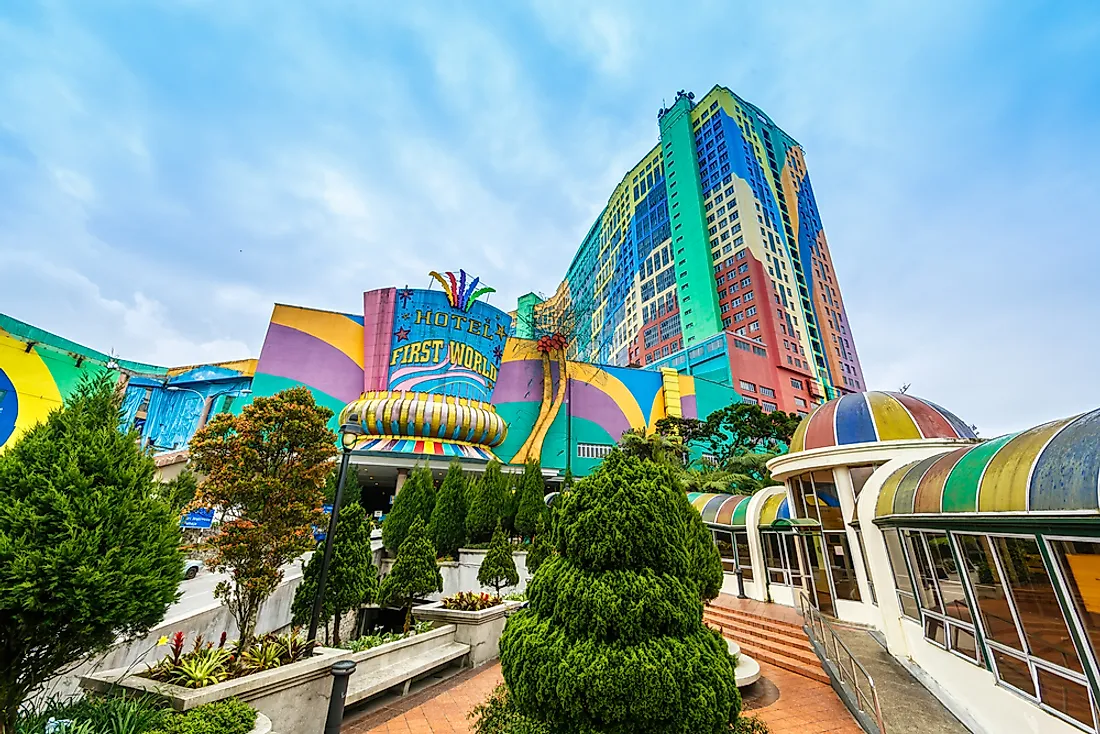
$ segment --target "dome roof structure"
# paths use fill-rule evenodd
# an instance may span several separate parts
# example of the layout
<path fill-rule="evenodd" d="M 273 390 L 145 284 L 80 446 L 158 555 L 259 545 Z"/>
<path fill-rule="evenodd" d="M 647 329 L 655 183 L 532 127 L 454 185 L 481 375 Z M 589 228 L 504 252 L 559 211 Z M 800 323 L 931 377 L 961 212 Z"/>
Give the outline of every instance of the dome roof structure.
<path fill-rule="evenodd" d="M 928 401 L 903 393 L 871 391 L 851 394 L 826 402 L 808 415 L 799 425 L 792 437 L 789 454 L 815 449 L 866 443 L 930 439 L 953 440 L 975 440 L 976 436 L 969 426 L 952 413 Z"/>

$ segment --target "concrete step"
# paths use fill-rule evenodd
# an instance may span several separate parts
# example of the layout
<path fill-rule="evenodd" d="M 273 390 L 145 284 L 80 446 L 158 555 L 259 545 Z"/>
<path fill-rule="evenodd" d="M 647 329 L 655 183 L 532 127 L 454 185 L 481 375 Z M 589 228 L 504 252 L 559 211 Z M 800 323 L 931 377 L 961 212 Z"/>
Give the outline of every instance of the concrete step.
<path fill-rule="evenodd" d="M 412 681 L 436 670 L 460 662 L 470 651 L 470 645 L 457 642 L 450 642 L 443 645 L 428 648 L 417 654 L 384 667 L 365 670 L 361 668 L 351 677 L 345 703 L 350 705 L 398 687 L 403 687 L 405 692 Z"/>
<path fill-rule="evenodd" d="M 745 654 L 755 659 L 823 683 L 828 684 L 829 679 L 806 634 L 799 625 L 789 622 L 780 621 L 735 609 L 707 605 L 704 611 L 704 622 L 721 633 L 726 638 L 737 642 Z"/>
<path fill-rule="evenodd" d="M 789 622 L 776 620 L 733 609 L 707 605 L 704 609 L 704 615 L 720 620 L 726 620 L 770 631 L 785 633 L 793 633 L 799 635 L 804 635 L 801 624 L 797 624 Z"/>
<path fill-rule="evenodd" d="M 742 621 L 704 615 L 704 621 L 707 625 L 726 633 L 733 639 L 769 639 L 796 647 L 801 647 L 808 651 L 812 650 L 808 637 L 800 630 L 773 630 L 747 624 Z"/>
<path fill-rule="evenodd" d="M 765 650 L 799 660 L 811 665 L 820 663 L 808 640 L 792 640 L 773 637 L 766 637 L 754 634 L 746 634 L 723 625 L 711 623 L 706 625 L 719 631 L 722 636 L 741 644 L 750 644 L 759 649 Z"/>

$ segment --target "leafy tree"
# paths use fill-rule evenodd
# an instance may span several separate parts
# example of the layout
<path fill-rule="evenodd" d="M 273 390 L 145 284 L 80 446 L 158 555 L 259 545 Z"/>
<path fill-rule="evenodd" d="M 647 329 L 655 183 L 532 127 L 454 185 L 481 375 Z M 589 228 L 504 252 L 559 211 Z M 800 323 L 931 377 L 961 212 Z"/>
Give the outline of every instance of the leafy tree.
<path fill-rule="evenodd" d="M 720 563 L 713 542 L 704 556 L 699 531 L 703 524 L 678 486 L 673 469 L 615 452 L 565 496 L 554 528 L 558 555 L 546 561 L 528 585 L 529 606 L 511 617 L 501 639 L 501 670 L 518 713 L 556 732 L 715 734 L 728 731 L 738 718 L 741 704 L 734 677 L 733 661 L 721 636 L 702 625 L 703 598 L 713 592 L 713 564 Z"/>
<path fill-rule="evenodd" d="M 177 518 L 181 517 L 185 509 L 195 498 L 198 488 L 198 483 L 194 474 L 189 470 L 184 470 L 175 478 L 167 482 L 159 483 L 155 488 L 154 492 L 156 496 L 168 505 L 172 512 Z"/>
<path fill-rule="evenodd" d="M 325 596 L 322 605 L 322 619 L 336 618 L 333 624 L 333 644 L 340 646 L 340 627 L 341 617 L 365 604 L 373 601 L 378 591 L 378 574 L 373 562 L 371 546 L 371 522 L 360 504 L 354 503 L 341 509 L 326 585 Z M 303 626 L 309 623 L 312 613 L 324 551 L 319 550 L 313 554 L 303 571 L 303 579 L 296 590 L 292 605 L 292 623 L 296 626 Z"/>
<path fill-rule="evenodd" d="M 763 488 L 783 484 L 773 479 L 765 464 L 777 455 L 773 453 L 746 453 L 729 458 L 723 465 L 722 469 L 729 472 L 732 478 L 731 483 L 735 493 L 743 495 L 751 495 Z"/>
<path fill-rule="evenodd" d="M 710 437 L 710 431 L 706 422 L 693 418 L 685 418 L 667 417 L 658 420 L 655 425 L 656 432 L 666 437 L 677 436 L 685 445 L 698 441 L 704 440 Z"/>
<path fill-rule="evenodd" d="M 407 609 L 404 631 L 408 632 L 411 625 L 411 615 L 412 603 L 417 598 L 442 590 L 442 578 L 438 568 L 435 551 L 428 536 L 422 519 L 418 516 L 414 519 L 411 527 L 397 553 L 397 557 L 389 574 L 383 579 L 379 590 L 378 603 L 384 606 L 398 605 Z"/>
<path fill-rule="evenodd" d="M 382 537 L 385 549 L 393 555 L 400 549 L 416 518 L 420 518 L 426 527 L 430 522 L 436 499 L 436 494 L 431 470 L 424 466 L 417 466 L 412 472 L 396 495 L 391 509 L 383 522 Z"/>
<path fill-rule="evenodd" d="M 196 468 L 208 475 L 195 500 L 199 506 L 223 508 L 227 518 L 207 544 L 214 554 L 206 563 L 212 570 L 229 573 L 229 580 L 221 581 L 213 591 L 234 617 L 245 645 L 252 639 L 260 608 L 283 579 L 283 566 L 313 547 L 312 526 L 323 525 L 322 490 L 331 468 L 329 460 L 336 452 L 335 435 L 326 425 L 333 411 L 317 405 L 310 390 L 297 386 L 270 397 L 258 397 L 238 414 L 220 413 L 191 440 L 191 455 Z"/>
<path fill-rule="evenodd" d="M 342 507 L 355 503 L 361 503 L 362 490 L 358 480 L 358 474 L 354 467 L 349 467 L 345 481 L 344 493 L 342 500 Z M 334 504 L 338 483 L 339 470 L 338 463 L 326 477 L 324 489 L 324 503 L 330 505 Z"/>
<path fill-rule="evenodd" d="M 82 381 L 64 406 L 24 434 L 0 456 L 0 734 L 13 734 L 20 703 L 33 689 L 115 643 L 119 637 L 141 636 L 160 621 L 175 598 L 183 573 L 178 516 L 155 496 L 154 461 L 139 450 L 137 434 L 121 432 L 121 396 L 106 373 Z"/>
<path fill-rule="evenodd" d="M 516 491 L 516 510 L 515 531 L 522 536 L 529 537 L 534 535 L 537 525 L 538 519 L 546 514 L 548 508 L 545 503 L 545 486 L 539 463 L 535 461 L 528 461 Z"/>
<path fill-rule="evenodd" d="M 514 562 L 511 545 L 499 524 L 492 537 L 486 556 L 481 565 L 478 572 L 478 580 L 481 584 L 493 587 L 499 596 L 501 588 L 518 584 L 519 580 L 518 572 Z"/>
<path fill-rule="evenodd" d="M 465 503 L 466 481 L 459 461 L 456 459 L 451 462 L 438 493 L 428 529 L 439 557 L 448 557 L 457 559 L 459 549 L 466 541 L 466 516 L 467 512 Z"/>
<path fill-rule="evenodd" d="M 631 429 L 623 433 L 619 448 L 625 455 L 655 462 L 662 465 L 679 466 L 683 464 L 684 448 L 683 442 L 676 435 L 663 435 L 656 432 L 647 435 L 644 429 Z"/>
<path fill-rule="evenodd" d="M 550 538 L 549 525 L 545 516 L 539 518 L 535 534 L 526 558 L 526 566 L 529 574 L 533 575 L 542 564 L 553 552 L 553 545 Z"/>
<path fill-rule="evenodd" d="M 491 460 L 480 480 L 471 483 L 472 488 L 469 494 L 470 500 L 467 508 L 466 527 L 470 542 L 482 543 L 491 539 L 495 528 L 503 521 L 511 495 L 509 480 L 501 471 L 501 465 L 497 460 Z"/>
<path fill-rule="evenodd" d="M 714 457 L 718 464 L 722 465 L 735 456 L 756 452 L 778 453 L 786 450 L 800 418 L 778 411 L 766 413 L 758 406 L 746 403 L 736 403 L 712 412 L 705 421 L 705 434 L 699 440 Z"/>

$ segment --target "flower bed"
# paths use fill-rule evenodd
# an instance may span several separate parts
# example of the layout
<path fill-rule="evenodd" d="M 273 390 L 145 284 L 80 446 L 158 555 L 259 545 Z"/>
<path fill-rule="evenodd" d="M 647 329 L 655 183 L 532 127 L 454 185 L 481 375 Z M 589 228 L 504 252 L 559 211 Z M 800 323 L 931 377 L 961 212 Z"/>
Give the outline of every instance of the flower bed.
<path fill-rule="evenodd" d="M 353 652 L 360 652 L 426 632 L 434 628 L 434 624 L 430 622 L 417 622 L 407 633 L 397 632 L 386 632 L 376 631 L 370 634 L 343 643 L 340 647 Z"/>
<path fill-rule="evenodd" d="M 107 732 L 115 734 L 257 734 L 270 731 L 270 722 L 248 705 L 236 699 L 230 699 L 197 707 L 185 713 L 173 712 L 164 708 L 162 701 L 154 696 L 141 695 L 137 696 L 91 696 L 75 701 L 49 701 L 36 712 L 20 716 L 16 731 L 36 733 L 49 730 L 49 722 L 53 721 L 58 730 L 71 734 L 101 734 Z"/>
<path fill-rule="evenodd" d="M 201 634 L 195 637 L 191 650 L 185 653 L 185 634 L 177 631 L 170 639 L 162 638 L 161 644 L 169 645 L 169 654 L 138 675 L 146 678 L 187 688 L 202 688 L 296 662 L 306 658 L 308 651 L 306 641 L 297 634 L 276 635 L 272 634 L 264 635 L 242 650 L 239 642 L 226 646 L 226 633 L 223 632 L 217 645 L 211 642 L 205 642 Z"/>
<path fill-rule="evenodd" d="M 475 612 L 490 608 L 502 604 L 503 600 L 500 596 L 469 591 L 463 591 L 442 599 L 440 603 L 444 609 Z"/>
<path fill-rule="evenodd" d="M 476 611 L 469 611 L 444 607 L 444 602 L 437 602 L 412 608 L 412 613 L 417 620 L 434 622 L 439 624 L 456 626 L 455 640 L 470 646 L 468 665 L 474 667 L 499 656 L 499 640 L 508 616 L 522 606 L 521 602 L 506 601 L 497 597 L 490 597 L 497 600 L 494 604 Z"/>

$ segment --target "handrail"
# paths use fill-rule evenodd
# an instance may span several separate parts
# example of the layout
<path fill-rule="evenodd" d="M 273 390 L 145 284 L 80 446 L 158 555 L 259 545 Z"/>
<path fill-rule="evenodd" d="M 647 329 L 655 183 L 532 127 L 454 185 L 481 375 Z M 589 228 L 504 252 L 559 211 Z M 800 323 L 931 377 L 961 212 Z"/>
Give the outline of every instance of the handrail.
<path fill-rule="evenodd" d="M 872 676 L 858 660 L 837 633 L 832 625 L 811 602 L 806 590 L 799 590 L 799 610 L 805 621 L 804 627 L 812 640 L 816 642 L 836 671 L 842 685 L 848 688 L 858 709 L 866 715 L 872 716 L 881 734 L 886 732 L 876 688 Z M 861 677 L 866 682 L 861 688 L 860 681 Z"/>

